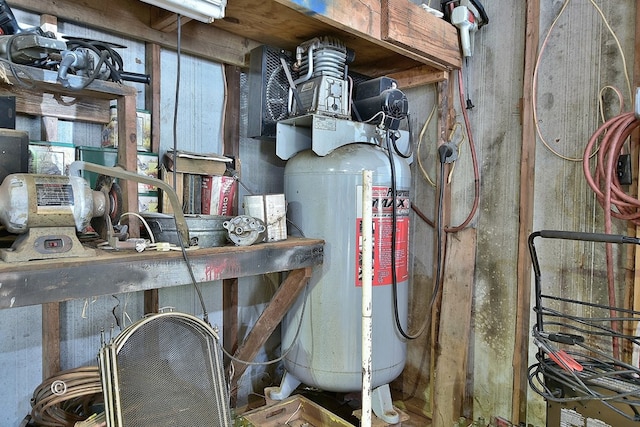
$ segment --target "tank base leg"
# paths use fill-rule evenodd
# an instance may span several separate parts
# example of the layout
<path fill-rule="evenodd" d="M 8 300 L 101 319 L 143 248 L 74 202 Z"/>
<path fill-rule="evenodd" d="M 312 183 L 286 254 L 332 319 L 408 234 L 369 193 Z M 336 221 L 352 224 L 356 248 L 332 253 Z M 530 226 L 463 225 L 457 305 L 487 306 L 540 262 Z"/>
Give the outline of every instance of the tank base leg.
<path fill-rule="evenodd" d="M 377 417 L 389 424 L 397 424 L 400 420 L 399 414 L 393 407 L 389 385 L 385 384 L 372 390 L 372 410 Z"/>
<path fill-rule="evenodd" d="M 281 383 L 279 387 L 267 387 L 264 391 L 267 398 L 278 401 L 283 400 L 290 396 L 293 391 L 302 383 L 300 381 L 285 371 Z"/>

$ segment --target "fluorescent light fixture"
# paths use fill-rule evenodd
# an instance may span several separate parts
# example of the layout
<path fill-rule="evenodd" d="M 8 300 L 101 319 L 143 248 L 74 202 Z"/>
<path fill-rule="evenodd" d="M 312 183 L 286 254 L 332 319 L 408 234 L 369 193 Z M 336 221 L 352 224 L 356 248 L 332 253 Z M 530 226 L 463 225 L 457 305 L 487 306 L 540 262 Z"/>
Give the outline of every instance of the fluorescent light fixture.
<path fill-rule="evenodd" d="M 216 19 L 220 19 L 224 17 L 226 4 L 226 0 L 141 0 L 144 2 L 172 12 L 206 23 L 211 23 Z"/>

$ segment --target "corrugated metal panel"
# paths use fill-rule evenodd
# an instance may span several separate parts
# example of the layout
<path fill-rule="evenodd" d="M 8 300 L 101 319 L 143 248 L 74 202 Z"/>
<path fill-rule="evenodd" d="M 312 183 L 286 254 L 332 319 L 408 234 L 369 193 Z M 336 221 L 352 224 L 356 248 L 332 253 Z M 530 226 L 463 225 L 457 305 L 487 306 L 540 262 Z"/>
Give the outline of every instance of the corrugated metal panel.
<path fill-rule="evenodd" d="M 42 348 L 41 343 L 42 325 L 41 308 L 38 306 L 18 308 L 0 311 L 0 379 L 3 389 L 3 397 L 0 401 L 0 425 L 7 426 L 17 426 L 30 411 L 30 402 L 34 389 L 42 381 Z"/>
<path fill-rule="evenodd" d="M 177 120 L 177 138 L 176 143 L 179 150 L 220 153 L 222 149 L 221 129 L 222 123 L 222 111 L 224 104 L 224 83 L 221 65 L 191 56 L 182 54 L 180 60 L 180 81 Z M 177 56 L 175 52 L 163 49 L 161 53 L 161 85 L 162 89 L 160 97 L 161 124 L 160 129 L 160 150 L 162 154 L 174 145 L 173 130 L 175 104 L 176 100 Z"/>

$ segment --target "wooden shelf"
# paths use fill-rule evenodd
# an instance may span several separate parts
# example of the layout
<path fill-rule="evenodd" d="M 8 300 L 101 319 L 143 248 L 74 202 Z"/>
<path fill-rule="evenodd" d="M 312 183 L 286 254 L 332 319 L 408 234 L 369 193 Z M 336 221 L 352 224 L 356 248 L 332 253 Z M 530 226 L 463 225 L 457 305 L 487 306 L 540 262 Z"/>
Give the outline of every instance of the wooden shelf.
<path fill-rule="evenodd" d="M 227 5 L 225 19 L 215 21 L 212 25 L 228 32 L 276 47 L 294 51 L 297 45 L 312 38 L 326 35 L 335 37 L 343 42 L 355 52 L 355 61 L 351 66 L 353 70 L 372 77 L 399 72 L 420 66 L 429 66 L 436 70 L 446 70 L 460 67 L 461 63 L 456 30 L 452 25 L 428 13 L 418 6 L 406 0 L 362 1 L 340 0 L 312 2 L 305 3 L 285 0 L 264 1 L 242 0 L 230 0 Z"/>
<path fill-rule="evenodd" d="M 88 258 L 73 258 L 13 263 L 0 263 L 0 309 L 63 301 L 67 300 L 161 288 L 190 284 L 191 280 L 181 252 L 148 252 L 138 253 L 131 251 L 114 252 L 99 250 L 99 256 Z M 187 252 L 197 282 L 202 282 L 249 276 L 312 267 L 322 263 L 324 241 L 315 239 L 290 238 L 286 240 L 243 247 L 229 246 L 200 249 Z"/>
<path fill-rule="evenodd" d="M 408 0 L 366 0 L 355 2 L 344 0 L 305 2 L 286 0 L 229 0 L 226 7 L 226 17 L 209 25 L 194 21 L 183 20 L 181 48 L 183 52 L 232 65 L 248 67 L 248 54 L 254 48 L 263 44 L 292 51 L 300 43 L 318 36 L 334 36 L 355 52 L 355 61 L 351 66 L 352 70 L 371 77 L 409 73 L 408 77 L 415 85 L 444 79 L 448 71 L 462 67 L 457 30 L 451 24 L 430 14 Z M 55 2 L 44 2 L 40 0 L 9 0 L 10 6 L 52 16 L 108 32 L 174 49 L 176 45 L 175 28 L 169 22 L 176 17 L 140 1 L 124 0 L 113 0 L 109 2 L 87 2 L 79 0 L 59 0 Z"/>

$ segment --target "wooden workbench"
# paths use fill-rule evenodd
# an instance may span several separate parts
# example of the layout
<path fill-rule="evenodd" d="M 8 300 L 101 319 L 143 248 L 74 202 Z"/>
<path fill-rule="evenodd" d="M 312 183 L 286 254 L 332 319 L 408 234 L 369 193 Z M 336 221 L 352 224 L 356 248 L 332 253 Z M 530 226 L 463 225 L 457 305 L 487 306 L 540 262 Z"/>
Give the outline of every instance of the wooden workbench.
<path fill-rule="evenodd" d="M 185 262 L 180 251 L 163 252 L 107 251 L 98 249 L 98 256 L 90 258 L 77 258 L 9 263 L 0 262 L 0 309 L 63 301 L 75 299 L 184 285 L 192 283 Z M 187 253 L 197 282 L 203 282 L 300 269 L 321 264 L 323 256 L 323 240 L 290 238 L 282 241 L 241 247 L 231 246 L 198 249 Z"/>
<path fill-rule="evenodd" d="M 182 253 L 177 251 L 137 253 L 133 251 L 112 252 L 99 250 L 97 257 L 60 259 L 11 263 L 0 262 L 0 309 L 65 301 L 74 299 L 139 291 L 189 284 L 191 279 Z M 243 343 L 237 350 L 237 309 L 228 309 L 237 305 L 224 300 L 223 324 L 225 348 L 241 360 L 251 360 L 270 336 L 306 284 L 311 274 L 311 268 L 322 263 L 324 242 L 318 239 L 307 239 L 290 237 L 286 240 L 240 247 L 232 246 L 205 248 L 186 252 L 197 282 L 206 282 L 238 278 L 277 272 L 289 272 L 285 279 Z M 246 366 L 242 364 L 236 368 L 236 378 L 240 377 Z"/>

